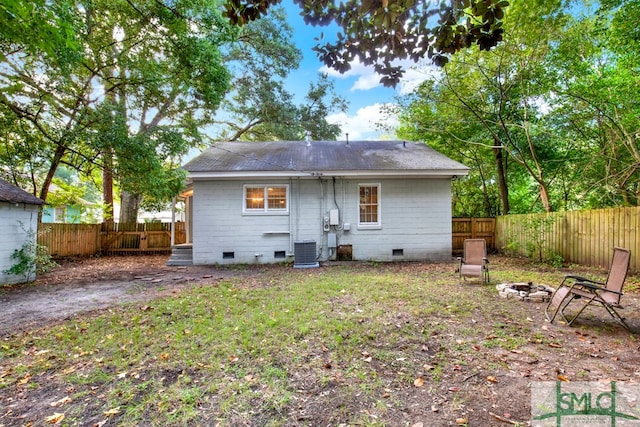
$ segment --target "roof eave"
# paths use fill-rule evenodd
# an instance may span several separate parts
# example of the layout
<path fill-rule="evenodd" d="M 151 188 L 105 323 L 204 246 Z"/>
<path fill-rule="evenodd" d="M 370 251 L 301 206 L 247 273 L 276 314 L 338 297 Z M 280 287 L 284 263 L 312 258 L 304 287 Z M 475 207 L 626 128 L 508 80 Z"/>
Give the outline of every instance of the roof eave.
<path fill-rule="evenodd" d="M 188 178 L 194 181 L 202 180 L 223 179 L 290 178 L 312 178 L 325 176 L 332 177 L 356 177 L 360 178 L 367 177 L 402 178 L 412 177 L 433 178 L 450 178 L 468 175 L 470 169 L 464 168 L 458 169 L 418 170 L 381 170 L 377 171 L 369 170 L 339 170 L 317 171 L 245 171 L 237 172 L 233 171 L 219 172 L 190 172 Z"/>

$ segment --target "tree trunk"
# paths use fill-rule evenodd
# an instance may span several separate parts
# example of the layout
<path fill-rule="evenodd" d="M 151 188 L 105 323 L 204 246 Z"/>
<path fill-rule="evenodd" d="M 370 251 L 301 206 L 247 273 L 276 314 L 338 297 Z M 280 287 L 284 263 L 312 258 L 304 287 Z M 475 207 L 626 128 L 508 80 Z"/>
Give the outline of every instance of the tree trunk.
<path fill-rule="evenodd" d="M 49 169 L 42 185 L 39 197 L 42 200 L 46 203 L 47 198 L 49 191 L 50 186 L 57 170 L 67 150 L 67 148 L 65 144 L 59 141 L 57 143 L 56 150 L 52 159 Z M 41 222 L 42 218 L 42 209 L 40 209 L 38 215 L 38 222 Z"/>
<path fill-rule="evenodd" d="M 121 194 L 121 206 L 119 220 L 120 223 L 133 223 L 137 222 L 137 219 L 142 196 L 137 194 L 133 194 L 123 190 Z"/>
<path fill-rule="evenodd" d="M 543 180 L 541 178 L 539 185 L 539 190 L 542 204 L 544 209 L 546 213 L 548 213 L 552 212 L 552 208 L 548 191 L 547 187 Z"/>
<path fill-rule="evenodd" d="M 502 145 L 499 141 L 495 141 L 493 149 L 494 156 L 496 164 L 496 171 L 501 201 L 502 209 L 502 215 L 507 215 L 510 210 L 509 201 L 508 188 L 505 175 L 504 165 L 503 150 Z"/>
<path fill-rule="evenodd" d="M 111 148 L 102 151 L 103 162 L 102 173 L 103 209 L 103 222 L 110 223 L 114 223 L 113 200 L 113 172 L 112 168 L 113 162 Z"/>

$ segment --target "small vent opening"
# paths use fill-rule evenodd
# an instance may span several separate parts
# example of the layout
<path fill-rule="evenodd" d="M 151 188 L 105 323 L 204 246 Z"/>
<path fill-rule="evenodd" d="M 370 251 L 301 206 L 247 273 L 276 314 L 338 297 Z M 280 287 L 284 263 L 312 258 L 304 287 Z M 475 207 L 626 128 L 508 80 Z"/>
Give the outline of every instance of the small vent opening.
<path fill-rule="evenodd" d="M 286 251 L 275 251 L 274 254 L 274 258 L 279 259 L 287 258 L 286 257 Z"/>
<path fill-rule="evenodd" d="M 404 253 L 403 249 L 393 249 L 392 252 L 392 256 L 397 257 L 403 256 L 404 254 Z"/>
<path fill-rule="evenodd" d="M 225 259 L 234 259 L 235 257 L 235 253 L 233 252 L 223 252 L 223 254 L 222 258 Z"/>

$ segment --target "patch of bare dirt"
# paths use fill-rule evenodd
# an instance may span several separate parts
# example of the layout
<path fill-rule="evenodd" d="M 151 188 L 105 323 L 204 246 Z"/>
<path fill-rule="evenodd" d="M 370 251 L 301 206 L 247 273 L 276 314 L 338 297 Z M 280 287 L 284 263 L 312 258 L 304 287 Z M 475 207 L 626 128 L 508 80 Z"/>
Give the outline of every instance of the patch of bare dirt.
<path fill-rule="evenodd" d="M 43 325 L 53 321 L 67 319 L 79 313 L 107 308 L 115 305 L 147 300 L 177 292 L 185 287 L 212 282 L 223 278 L 241 274 L 251 274 L 249 270 L 240 272 L 236 270 L 216 268 L 211 266 L 195 266 L 179 267 L 166 265 L 168 255 L 153 255 L 155 256 L 111 257 L 104 257 L 77 259 L 67 259 L 59 261 L 60 266 L 39 277 L 34 283 L 0 287 L 0 337 L 12 333 Z"/>

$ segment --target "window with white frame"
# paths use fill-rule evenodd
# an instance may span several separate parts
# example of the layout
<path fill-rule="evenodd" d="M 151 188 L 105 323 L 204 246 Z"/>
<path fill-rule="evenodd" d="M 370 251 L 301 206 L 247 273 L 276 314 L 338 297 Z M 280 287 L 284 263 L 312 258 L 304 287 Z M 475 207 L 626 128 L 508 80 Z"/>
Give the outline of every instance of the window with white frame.
<path fill-rule="evenodd" d="M 289 189 L 288 185 L 273 185 L 269 186 L 259 185 L 244 185 L 244 197 L 243 212 L 256 214 L 265 213 L 288 213 L 288 205 Z"/>
<path fill-rule="evenodd" d="M 381 228 L 380 191 L 380 184 L 359 184 L 359 205 L 358 228 Z"/>
<path fill-rule="evenodd" d="M 55 207 L 54 210 L 54 223 L 65 223 L 66 221 L 66 208 L 64 207 Z"/>

